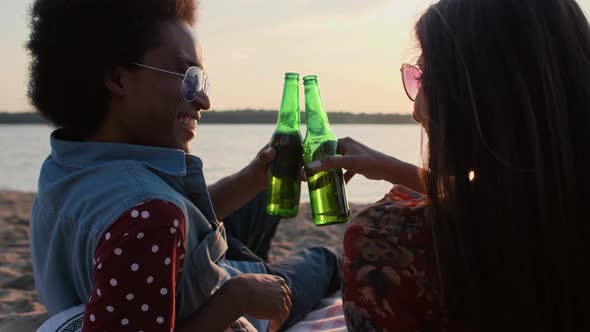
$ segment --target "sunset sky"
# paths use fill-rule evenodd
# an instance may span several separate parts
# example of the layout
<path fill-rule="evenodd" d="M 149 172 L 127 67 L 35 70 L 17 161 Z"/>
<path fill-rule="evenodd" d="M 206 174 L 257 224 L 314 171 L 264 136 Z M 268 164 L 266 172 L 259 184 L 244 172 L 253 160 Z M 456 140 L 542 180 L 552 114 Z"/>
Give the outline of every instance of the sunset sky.
<path fill-rule="evenodd" d="M 199 20 L 194 29 L 204 45 L 206 70 L 212 78 L 212 108 L 218 110 L 250 108 L 277 109 L 280 102 L 284 72 L 291 71 L 307 74 L 317 74 L 327 110 L 375 113 L 410 113 L 411 105 L 404 94 L 399 75 L 399 68 L 402 62 L 414 62 L 419 52 L 413 34 L 413 24 L 433 0 L 200 0 Z M 2 0 L 0 16 L 0 36 L 2 43 L 0 70 L 0 111 L 13 111 L 32 110 L 26 99 L 26 90 L 28 59 L 24 46 L 28 37 L 27 12 L 32 0 Z M 586 13 L 590 13 L 590 0 L 578 0 Z M 81 70 L 81 68 L 64 68 L 64 72 Z"/>

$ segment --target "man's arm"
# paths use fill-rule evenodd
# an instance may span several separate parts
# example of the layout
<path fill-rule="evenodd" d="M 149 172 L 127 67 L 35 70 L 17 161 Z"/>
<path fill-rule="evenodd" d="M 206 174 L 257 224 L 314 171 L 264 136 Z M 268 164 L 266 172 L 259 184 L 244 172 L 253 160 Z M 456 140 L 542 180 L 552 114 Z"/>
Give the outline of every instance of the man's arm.
<path fill-rule="evenodd" d="M 261 151 L 250 164 L 235 174 L 226 177 L 213 184 L 208 186 L 209 193 L 211 198 L 212 204 L 218 219 L 221 220 L 228 216 L 233 212 L 243 206 L 260 192 L 266 189 L 267 181 L 267 166 L 275 157 L 276 153 L 272 147 Z"/>
<path fill-rule="evenodd" d="M 223 331 L 240 317 L 246 314 L 257 319 L 270 320 L 270 332 L 278 331 L 289 316 L 292 306 L 291 298 L 292 294 L 284 279 L 278 276 L 261 274 L 243 274 L 229 280 L 215 293 L 209 299 L 197 312 L 179 325 L 176 331 Z M 264 297 L 264 301 L 260 301 L 260 297 Z"/>
<path fill-rule="evenodd" d="M 240 290 L 233 286 L 233 281 L 230 279 L 213 295 L 204 306 L 184 322 L 180 323 L 176 330 L 180 332 L 185 331 L 223 331 L 242 316 L 246 313 L 241 310 L 238 300 L 243 298 L 243 294 L 240 294 Z"/>

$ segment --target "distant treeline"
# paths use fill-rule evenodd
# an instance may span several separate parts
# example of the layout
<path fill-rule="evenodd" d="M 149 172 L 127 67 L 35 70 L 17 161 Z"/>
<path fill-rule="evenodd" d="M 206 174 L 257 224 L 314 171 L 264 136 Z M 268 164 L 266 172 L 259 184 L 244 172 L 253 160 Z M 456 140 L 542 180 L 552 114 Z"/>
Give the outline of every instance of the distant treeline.
<path fill-rule="evenodd" d="M 278 111 L 258 110 L 248 110 L 222 111 L 208 111 L 202 112 L 202 117 L 199 123 L 222 124 L 274 124 L 277 120 Z M 330 123 L 335 124 L 411 124 L 412 120 L 410 114 L 376 114 L 336 112 L 329 112 L 328 115 Z M 26 113 L 0 113 L 0 124 L 43 124 L 48 122 L 37 113 L 32 112 Z M 305 123 L 305 116 L 302 111 L 301 118 L 303 123 Z"/>
<path fill-rule="evenodd" d="M 0 124 L 43 124 L 48 122 L 37 113 L 29 112 L 31 113 L 0 113 Z"/>

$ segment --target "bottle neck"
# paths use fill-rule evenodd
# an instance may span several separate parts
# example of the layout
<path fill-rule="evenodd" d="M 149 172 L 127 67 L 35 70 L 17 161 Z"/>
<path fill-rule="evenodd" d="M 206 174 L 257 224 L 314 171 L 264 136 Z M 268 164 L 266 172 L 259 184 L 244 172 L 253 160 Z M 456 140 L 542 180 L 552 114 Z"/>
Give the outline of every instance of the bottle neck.
<path fill-rule="evenodd" d="M 295 132 L 295 131 L 299 132 L 300 128 L 300 115 L 299 92 L 299 80 L 297 75 L 297 77 L 286 75 L 281 106 L 279 113 L 276 132 L 284 133 Z"/>
<path fill-rule="evenodd" d="M 305 111 L 307 132 L 321 133 L 331 131 L 325 107 L 322 99 L 317 81 L 307 81 L 304 83 L 305 95 Z"/>

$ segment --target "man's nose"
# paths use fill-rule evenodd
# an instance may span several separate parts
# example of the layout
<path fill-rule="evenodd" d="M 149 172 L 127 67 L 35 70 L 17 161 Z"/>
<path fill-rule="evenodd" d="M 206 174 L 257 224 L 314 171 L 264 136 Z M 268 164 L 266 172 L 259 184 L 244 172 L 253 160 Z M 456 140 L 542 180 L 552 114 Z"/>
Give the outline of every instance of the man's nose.
<path fill-rule="evenodd" d="M 190 103 L 200 110 L 206 110 L 210 109 L 210 101 L 209 97 L 204 91 L 200 91 L 197 95 L 196 99 Z"/>

